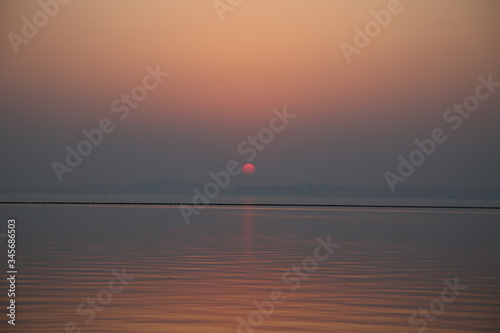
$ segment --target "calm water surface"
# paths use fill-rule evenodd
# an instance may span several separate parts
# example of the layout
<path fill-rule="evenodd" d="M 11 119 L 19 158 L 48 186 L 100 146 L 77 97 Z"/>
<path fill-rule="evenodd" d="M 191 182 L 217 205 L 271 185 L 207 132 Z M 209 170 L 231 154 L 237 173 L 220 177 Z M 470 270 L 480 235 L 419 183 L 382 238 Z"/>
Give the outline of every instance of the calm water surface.
<path fill-rule="evenodd" d="M 446 280 L 458 279 L 458 283 L 468 287 L 431 320 L 427 320 L 425 332 L 500 332 L 500 213 L 494 211 L 343 209 L 208 208 L 193 218 L 190 226 L 184 223 L 178 209 L 173 207 L 119 206 L 0 206 L 4 223 L 0 232 L 6 233 L 6 218 L 15 217 L 17 221 L 18 262 L 17 323 L 16 327 L 0 323 L 2 332 L 65 332 L 65 324 L 73 322 L 81 332 L 239 332 L 273 332 L 416 332 L 424 326 L 425 316 L 414 317 L 420 324 L 413 326 L 408 322 L 411 315 L 441 296 Z M 341 246 L 324 261 L 312 268 L 308 276 L 288 275 L 300 281 L 300 286 L 284 278 L 283 274 L 313 255 L 318 244 L 317 239 L 329 237 Z M 77 307 L 84 302 L 83 312 L 92 308 L 84 304 L 106 289 L 114 271 L 123 269 L 134 278 L 105 305 L 93 311 L 96 317 L 77 313 Z M 272 290 L 281 290 L 281 302 L 274 304 L 272 313 L 258 314 L 255 302 L 269 301 Z M 6 260 L 6 242 L 2 239 L 1 248 Z M 7 304 L 6 294 L 2 290 L 1 303 Z M 1 270 L 6 271 L 5 262 L 2 258 Z M 254 327 L 247 323 L 253 319 Z"/>

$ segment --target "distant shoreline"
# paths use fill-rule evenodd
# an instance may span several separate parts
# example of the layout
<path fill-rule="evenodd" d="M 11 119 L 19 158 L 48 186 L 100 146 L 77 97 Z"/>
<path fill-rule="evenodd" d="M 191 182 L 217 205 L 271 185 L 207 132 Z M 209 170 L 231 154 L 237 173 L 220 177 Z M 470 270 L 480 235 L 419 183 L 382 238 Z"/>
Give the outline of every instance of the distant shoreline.
<path fill-rule="evenodd" d="M 500 207 L 488 206 L 481 206 L 477 207 L 473 206 L 453 206 L 431 205 L 382 205 L 360 204 L 313 204 L 281 203 L 209 203 L 202 206 L 235 206 L 258 207 L 329 207 L 352 208 L 410 208 L 441 209 L 469 209 L 492 210 L 500 210 Z M 187 202 L 88 202 L 44 201 L 14 201 L 12 202 L 0 202 L 0 205 L 122 205 L 134 205 L 138 206 L 145 205 L 168 206 L 178 206 L 182 205 L 191 206 L 200 206 L 195 204 Z"/>

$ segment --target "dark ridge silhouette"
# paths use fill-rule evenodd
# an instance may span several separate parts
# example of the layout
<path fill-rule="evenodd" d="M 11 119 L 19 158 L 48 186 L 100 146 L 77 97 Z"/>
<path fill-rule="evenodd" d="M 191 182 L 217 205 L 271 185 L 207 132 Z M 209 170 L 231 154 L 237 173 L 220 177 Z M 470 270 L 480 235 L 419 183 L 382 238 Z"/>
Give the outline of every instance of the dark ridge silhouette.
<path fill-rule="evenodd" d="M 336 197 L 375 197 L 398 198 L 438 198 L 461 199 L 488 199 L 493 200 L 500 199 L 500 188 L 474 189 L 469 189 L 450 187 L 441 187 L 423 188 L 403 185 L 397 187 L 393 194 L 388 187 L 370 187 L 342 186 L 325 184 L 317 185 L 313 183 L 301 182 L 294 185 L 240 185 L 220 189 L 220 195 L 247 196 L 300 196 L 319 197 L 323 196 Z M 98 194 L 102 195 L 121 194 L 129 194 L 140 195 L 144 194 L 159 195 L 193 195 L 193 189 L 198 189 L 203 192 L 204 185 L 171 178 L 160 178 L 144 182 L 120 185 L 109 184 L 90 186 L 27 187 L 0 187 L 0 193 L 7 194 L 49 193 L 60 194 Z"/>
<path fill-rule="evenodd" d="M 154 180 L 138 183 L 119 185 L 108 184 L 91 186 L 71 186 L 49 187 L 0 187 L 0 192 L 5 194 L 14 193 L 45 193 L 68 194 L 146 194 L 161 195 L 168 194 L 179 195 L 186 194 L 184 195 L 192 194 L 192 189 L 200 185 L 197 184 L 177 179 L 164 178 L 160 178 Z"/>

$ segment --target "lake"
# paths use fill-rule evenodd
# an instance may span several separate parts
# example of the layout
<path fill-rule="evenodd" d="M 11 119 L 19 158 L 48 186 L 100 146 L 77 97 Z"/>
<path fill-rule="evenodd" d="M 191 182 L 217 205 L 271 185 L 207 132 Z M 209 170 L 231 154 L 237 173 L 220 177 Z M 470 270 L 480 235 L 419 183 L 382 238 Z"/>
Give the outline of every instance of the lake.
<path fill-rule="evenodd" d="M 500 331 L 500 210 L 319 208 L 211 207 L 204 209 L 186 226 L 177 207 L 155 206 L 114 206 L 0 205 L 3 222 L 0 232 L 7 233 L 7 218 L 15 217 L 17 239 L 16 326 L 7 325 L 5 316 L 0 325 L 2 332 L 170 332 L 302 332 L 306 333 L 335 332 L 496 332 Z M 7 248 L 6 238 L 0 238 L 2 251 L 1 268 L 6 272 Z M 6 292 L 2 291 L 1 304 L 7 304 Z"/>

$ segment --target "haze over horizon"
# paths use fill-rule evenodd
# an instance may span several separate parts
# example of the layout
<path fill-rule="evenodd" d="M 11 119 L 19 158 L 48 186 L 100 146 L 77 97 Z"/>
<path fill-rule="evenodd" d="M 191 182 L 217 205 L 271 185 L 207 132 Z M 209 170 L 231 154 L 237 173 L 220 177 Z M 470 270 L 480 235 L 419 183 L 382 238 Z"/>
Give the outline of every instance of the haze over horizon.
<path fill-rule="evenodd" d="M 500 0 L 0 0 L 0 210 L 3 222 L 0 239 L 4 252 L 4 317 L 0 332 L 30 333 L 67 332 L 117 333 L 326 332 L 358 333 L 421 332 L 457 333 L 500 332 L 500 47 Z"/>
<path fill-rule="evenodd" d="M 0 30 L 3 36 L 0 49 L 0 107 L 2 111 L 0 146 L 3 153 L 0 174 L 2 186 L 56 186 L 136 183 L 164 177 L 202 184 L 210 180 L 208 173 L 225 169 L 228 160 L 246 160 L 238 151 L 239 144 L 269 125 L 275 108 L 297 116 L 255 157 L 256 174 L 234 176 L 230 185 L 283 185 L 311 182 L 344 186 L 388 187 L 383 172 L 397 172 L 399 155 L 406 157 L 417 148 L 413 140 L 429 138 L 435 128 L 443 128 L 448 136 L 403 185 L 424 187 L 451 186 L 475 189 L 500 187 L 500 136 L 499 125 L 500 89 L 492 94 L 455 131 L 443 119 L 444 111 L 474 94 L 482 76 L 500 81 L 499 2 L 490 0 L 400 1 L 403 8 L 349 64 L 339 46 L 343 42 L 353 44 L 356 27 L 361 27 L 374 18 L 370 12 L 386 9 L 388 1 L 353 2 L 320 0 L 281 0 L 245 1 L 221 20 L 210 1 L 117 1 L 96 2 L 75 0 L 60 6 L 58 13 L 26 44 L 21 44 L 16 54 L 7 35 L 11 32 L 21 34 L 23 16 L 30 18 L 40 9 L 38 1 L 3 1 L 0 6 Z M 114 128 L 81 164 L 59 182 L 51 165 L 54 161 L 64 163 L 67 146 L 75 147 L 85 137 L 81 131 L 96 129 L 103 118 L 112 118 Z M 157 68 L 168 74 L 124 119 L 110 107 L 115 100 L 143 82 L 145 75 Z"/>

